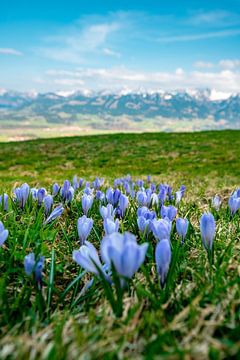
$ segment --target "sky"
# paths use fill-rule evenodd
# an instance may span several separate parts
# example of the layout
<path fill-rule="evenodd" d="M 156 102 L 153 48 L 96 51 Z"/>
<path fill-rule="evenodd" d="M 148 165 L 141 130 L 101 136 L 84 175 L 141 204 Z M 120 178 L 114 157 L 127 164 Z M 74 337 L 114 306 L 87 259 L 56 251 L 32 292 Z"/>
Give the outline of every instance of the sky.
<path fill-rule="evenodd" d="M 64 0 L 10 0 L 0 2 L 0 89 L 43 92 L 54 91 L 64 92 L 93 90 L 98 91 L 123 91 L 143 89 L 147 91 L 212 88 L 220 97 L 232 93 L 240 92 L 240 0 L 203 1 L 177 0 L 168 1 L 154 0 L 104 0 L 100 1 Z"/>

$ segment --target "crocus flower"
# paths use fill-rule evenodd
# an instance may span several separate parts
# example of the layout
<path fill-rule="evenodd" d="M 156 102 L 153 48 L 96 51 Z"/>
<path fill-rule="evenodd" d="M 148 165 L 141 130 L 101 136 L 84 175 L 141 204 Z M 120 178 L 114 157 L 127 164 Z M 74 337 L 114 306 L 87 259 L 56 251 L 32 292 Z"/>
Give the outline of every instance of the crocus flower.
<path fill-rule="evenodd" d="M 149 224 L 150 226 L 150 221 L 152 220 L 148 219 L 147 219 L 143 216 L 141 216 L 137 218 L 137 221 L 138 227 L 141 233 L 145 233 L 145 231 L 147 235 L 150 231 L 151 230 Z"/>
<path fill-rule="evenodd" d="M 205 213 L 201 216 L 200 223 L 200 229 L 202 238 L 202 242 L 205 249 L 208 250 L 212 250 L 213 240 L 215 236 L 215 220 L 212 214 L 210 213 Z"/>
<path fill-rule="evenodd" d="M 106 198 L 108 203 L 113 205 L 114 204 L 113 195 L 113 190 L 112 188 L 108 188 L 106 192 Z"/>
<path fill-rule="evenodd" d="M 176 226 L 177 232 L 181 239 L 182 244 L 183 243 L 187 233 L 189 222 L 187 219 L 181 218 L 177 218 L 176 222 Z"/>
<path fill-rule="evenodd" d="M 83 186 L 84 180 L 85 179 L 80 178 L 79 181 L 79 188 L 81 188 Z"/>
<path fill-rule="evenodd" d="M 162 205 L 161 210 L 161 216 L 164 220 L 164 218 L 168 218 L 171 221 L 173 221 L 176 216 L 177 212 L 177 208 L 173 207 L 175 206 L 169 205 L 171 206 L 166 206 Z"/>
<path fill-rule="evenodd" d="M 61 216 L 62 212 L 63 214 L 64 209 L 62 205 L 61 204 L 57 206 L 52 212 L 49 216 L 44 223 L 45 224 L 46 224 L 54 220 L 60 216 Z"/>
<path fill-rule="evenodd" d="M 38 189 L 34 188 L 31 188 L 30 192 L 31 194 L 33 199 L 36 200 L 38 199 L 37 193 L 38 195 Z"/>
<path fill-rule="evenodd" d="M 30 189 L 29 185 L 25 183 L 24 184 L 14 190 L 14 193 L 21 209 L 23 209 L 27 201 L 29 195 Z"/>
<path fill-rule="evenodd" d="M 0 220 L 0 248 L 3 245 L 7 238 L 9 233 L 8 230 L 5 229 L 3 224 Z"/>
<path fill-rule="evenodd" d="M 167 218 L 163 219 L 161 219 L 159 220 L 153 219 L 151 222 L 151 229 L 153 233 L 154 236 L 157 240 L 170 239 L 170 236 L 172 225 L 171 221 Z"/>
<path fill-rule="evenodd" d="M 148 201 L 147 195 L 145 191 L 138 191 L 136 195 L 137 201 L 139 206 L 143 206 L 147 205 L 147 199 Z"/>
<path fill-rule="evenodd" d="M 218 211 L 220 207 L 221 203 L 221 199 L 219 195 L 215 195 L 212 199 L 212 207 L 216 210 Z"/>
<path fill-rule="evenodd" d="M 89 210 L 92 206 L 93 202 L 93 196 L 91 195 L 84 194 L 82 197 L 82 208 L 85 215 L 87 215 L 87 214 Z"/>
<path fill-rule="evenodd" d="M 231 214 L 232 216 L 237 212 L 240 207 L 240 197 L 235 197 L 237 196 L 232 195 L 229 199 L 228 203 L 230 208 Z"/>
<path fill-rule="evenodd" d="M 121 211 L 121 217 L 123 218 L 125 214 L 127 208 L 129 204 L 129 201 L 127 196 L 123 194 L 121 194 L 119 198 L 119 207 Z"/>
<path fill-rule="evenodd" d="M 99 190 L 97 190 L 96 193 L 96 199 L 101 201 L 102 203 L 105 199 L 105 193 Z"/>
<path fill-rule="evenodd" d="M 158 243 L 155 250 L 155 259 L 156 263 L 157 271 L 160 277 L 161 288 L 162 287 L 163 288 L 165 284 L 171 260 L 171 249 L 170 244 L 168 239 L 164 239 L 159 242 Z"/>
<path fill-rule="evenodd" d="M 151 175 L 148 175 L 147 178 L 147 182 L 150 183 L 151 181 Z"/>
<path fill-rule="evenodd" d="M 32 273 L 35 265 L 35 254 L 33 253 L 29 253 L 31 254 L 26 255 L 24 259 L 24 266 L 25 272 L 29 277 Z"/>
<path fill-rule="evenodd" d="M 5 192 L 3 195 L 0 195 L 0 207 L 2 207 L 4 211 L 8 211 L 8 196 Z"/>
<path fill-rule="evenodd" d="M 99 275 L 99 269 L 103 267 L 101 263 L 96 249 L 90 242 L 86 241 L 85 241 L 84 245 L 81 246 L 79 250 L 74 250 L 73 253 L 73 260 L 79 265 L 87 271 L 94 273 L 95 275 Z"/>
<path fill-rule="evenodd" d="M 72 187 L 73 185 L 74 190 L 77 190 L 79 188 L 79 184 L 77 176 L 75 175 L 73 178 Z"/>
<path fill-rule="evenodd" d="M 106 218 L 113 219 L 114 217 L 114 210 L 112 204 L 108 204 L 105 208 L 105 206 L 102 206 L 99 208 L 101 217 L 104 219 Z"/>
<path fill-rule="evenodd" d="M 106 235 L 109 235 L 115 232 L 118 232 L 119 228 L 119 221 L 117 218 L 115 221 L 109 218 L 105 218 L 104 221 L 104 230 Z"/>
<path fill-rule="evenodd" d="M 44 266 L 44 260 L 45 260 L 44 256 L 40 256 L 40 257 L 36 263 L 35 268 L 35 278 L 37 282 L 39 287 L 41 288 L 42 286 L 42 273 Z"/>
<path fill-rule="evenodd" d="M 87 239 L 92 229 L 93 225 L 93 219 L 89 218 L 87 218 L 84 214 L 83 216 L 79 218 L 77 224 L 78 234 L 80 241 L 80 243 L 82 246 Z"/>
<path fill-rule="evenodd" d="M 161 204 L 163 205 L 166 199 L 167 195 L 167 190 L 165 186 L 161 184 L 160 187 L 158 196 Z"/>
<path fill-rule="evenodd" d="M 101 243 L 101 256 L 103 260 L 106 264 L 110 266 L 113 264 L 116 271 L 119 275 L 130 279 L 139 268 L 144 261 L 148 246 L 147 242 L 138 246 L 135 236 L 127 232 L 123 234 L 117 233 L 113 233 L 104 237 Z M 124 286 L 124 280 L 120 283 Z"/>
<path fill-rule="evenodd" d="M 74 189 L 71 185 L 71 184 L 69 180 L 65 180 L 60 192 L 62 197 L 63 201 L 65 201 L 69 203 L 72 201 L 74 194 Z"/>
<path fill-rule="evenodd" d="M 31 254 L 26 255 L 24 259 L 24 268 L 27 275 L 30 277 L 34 270 L 35 274 L 35 278 L 37 283 L 40 289 L 42 286 L 42 273 L 44 265 L 44 260 L 45 260 L 44 256 L 40 256 L 36 262 L 35 259 L 35 254 L 33 253 L 29 253 Z"/>
<path fill-rule="evenodd" d="M 45 214 L 47 217 L 50 213 L 53 205 L 53 197 L 50 195 L 46 195 L 48 196 L 45 196 L 43 200 L 45 212 Z"/>
<path fill-rule="evenodd" d="M 58 184 L 56 183 L 54 183 L 52 187 L 52 195 L 55 196 L 58 194 L 60 188 Z"/>
<path fill-rule="evenodd" d="M 42 204 L 43 200 L 46 195 L 46 190 L 45 188 L 42 188 L 38 189 L 37 193 L 38 205 L 40 206 Z"/>
<path fill-rule="evenodd" d="M 142 216 L 146 218 L 144 219 L 154 220 L 152 219 L 156 218 L 156 214 L 155 211 L 152 211 L 150 210 L 145 206 L 138 208 L 137 213 L 137 215 L 138 217 Z"/>

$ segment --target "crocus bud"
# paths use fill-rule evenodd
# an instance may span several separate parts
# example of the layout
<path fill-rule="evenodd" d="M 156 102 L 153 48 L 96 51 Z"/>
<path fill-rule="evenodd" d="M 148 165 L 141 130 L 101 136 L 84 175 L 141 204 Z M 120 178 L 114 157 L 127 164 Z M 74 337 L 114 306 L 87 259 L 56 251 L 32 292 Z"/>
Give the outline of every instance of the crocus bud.
<path fill-rule="evenodd" d="M 85 215 L 87 215 L 87 214 L 89 210 L 92 206 L 93 202 L 93 196 L 91 195 L 84 194 L 82 197 L 82 208 Z"/>
<path fill-rule="evenodd" d="M 79 250 L 74 250 L 73 253 L 73 260 L 79 265 L 87 271 L 94 273 L 95 275 L 99 275 L 99 269 L 103 267 L 101 263 L 96 249 L 90 242 L 86 241 L 85 241 L 84 245 L 81 246 Z"/>
<path fill-rule="evenodd" d="M 215 236 L 215 220 L 212 214 L 210 213 L 207 213 L 203 214 L 200 220 L 200 228 L 202 239 L 203 246 L 204 246 L 206 250 L 212 250 L 213 241 Z"/>
<path fill-rule="evenodd" d="M 62 212 L 63 214 L 64 209 L 62 205 L 61 204 L 57 206 L 52 212 L 49 216 L 44 223 L 45 224 L 46 224 L 54 220 L 60 216 L 61 216 Z"/>
<path fill-rule="evenodd" d="M 24 266 L 25 272 L 29 277 L 32 273 L 35 265 L 35 254 L 33 253 L 29 253 L 31 254 L 26 255 L 24 259 Z"/>
<path fill-rule="evenodd" d="M 52 187 L 52 192 L 53 196 L 56 196 L 58 194 L 59 190 L 59 185 L 56 183 L 54 183 Z"/>
<path fill-rule="evenodd" d="M 170 239 L 170 236 L 172 225 L 171 221 L 167 218 L 163 219 L 161 219 L 159 220 L 153 219 L 151 222 L 151 229 L 153 233 L 154 236 L 157 240 Z"/>
<path fill-rule="evenodd" d="M 236 212 L 237 212 L 240 207 L 240 197 L 236 197 L 233 195 L 229 198 L 229 202 L 228 202 L 230 209 L 232 217 Z"/>
<path fill-rule="evenodd" d="M 117 218 L 115 221 L 109 218 L 105 218 L 104 221 L 104 230 L 106 235 L 109 235 L 115 232 L 118 232 L 119 228 L 119 221 Z"/>
<path fill-rule="evenodd" d="M 129 204 L 129 201 L 127 196 L 123 194 L 121 194 L 119 198 L 119 207 L 121 211 L 121 217 L 123 218 L 125 214 L 127 208 Z"/>
<path fill-rule="evenodd" d="M 118 275 L 131 279 L 136 271 L 137 271 L 144 261 L 148 246 L 147 242 L 138 246 L 135 236 L 127 232 L 123 233 L 125 234 L 113 233 L 104 237 L 101 243 L 101 256 L 103 260 L 106 264 L 110 266 L 113 264 Z M 125 282 L 121 281 L 122 286 L 124 286 Z"/>
<path fill-rule="evenodd" d="M 179 218 L 177 218 L 176 222 L 176 226 L 177 232 L 181 239 L 182 244 L 183 243 L 187 233 L 189 223 L 187 219 Z"/>
<path fill-rule="evenodd" d="M 93 219 L 89 218 L 88 218 L 84 215 L 80 218 L 79 217 L 77 224 L 78 234 L 80 241 L 80 243 L 82 246 L 87 239 L 92 229 L 93 225 Z"/>
<path fill-rule="evenodd" d="M 1 206 L 4 211 L 8 211 L 8 196 L 5 192 L 3 195 L 0 195 L 0 207 L 1 209 Z"/>
<path fill-rule="evenodd" d="M 53 197 L 50 195 L 46 195 L 48 196 L 45 196 L 43 200 L 45 212 L 45 214 L 47 217 L 50 213 L 53 205 Z"/>
<path fill-rule="evenodd" d="M 9 232 L 7 232 L 9 231 L 5 229 L 3 224 L 0 220 L 0 247 L 2 246 L 8 237 Z"/>
<path fill-rule="evenodd" d="M 162 288 L 164 287 L 169 269 L 170 264 L 171 260 L 171 249 L 170 244 L 168 239 L 164 239 L 159 242 L 158 243 L 155 250 L 155 259 L 156 263 L 157 271 L 160 277 L 160 283 Z"/>

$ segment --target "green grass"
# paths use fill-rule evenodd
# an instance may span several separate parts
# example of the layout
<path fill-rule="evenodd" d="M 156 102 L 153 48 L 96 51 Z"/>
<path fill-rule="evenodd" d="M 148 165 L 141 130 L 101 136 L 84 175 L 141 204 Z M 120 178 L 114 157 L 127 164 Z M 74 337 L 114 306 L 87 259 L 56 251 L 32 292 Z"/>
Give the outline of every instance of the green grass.
<path fill-rule="evenodd" d="M 43 209 L 29 203 L 23 211 L 12 204 L 8 213 L 0 211 L 0 219 L 9 231 L 9 237 L 0 252 L 0 359 L 122 359 L 128 358 L 191 359 L 236 359 L 240 357 L 240 315 L 239 265 L 240 239 L 239 212 L 231 219 L 227 203 L 231 191 L 240 185 L 240 131 L 224 131 L 186 134 L 122 134 L 29 141 L 20 143 L 5 143 L 0 145 L 0 193 L 11 190 L 14 185 L 27 181 L 33 186 L 46 186 L 49 190 L 51 184 L 56 181 L 60 183 L 76 174 L 87 179 L 92 179 L 96 176 L 105 177 L 107 183 L 111 183 L 114 178 L 130 173 L 136 178 L 152 174 L 154 182 L 168 182 L 177 190 L 181 184 L 187 185 L 187 193 L 179 208 L 179 216 L 187 217 L 191 224 L 184 246 L 179 248 L 179 240 L 174 226 L 171 238 L 173 258 L 166 289 L 161 290 L 156 275 L 154 253 L 156 242 L 151 235 L 148 240 L 149 248 L 145 264 L 135 276 L 124 296 L 124 309 L 122 318 L 115 317 L 105 295 L 101 281 L 96 279 L 93 286 L 81 295 L 81 291 L 92 275 L 87 273 L 72 283 L 82 271 L 72 260 L 72 250 L 79 247 L 76 226 L 77 218 L 82 215 L 80 190 L 70 206 L 65 206 L 64 214 L 52 224 L 43 227 Z M 199 228 L 199 218 L 205 210 L 211 210 L 215 216 L 217 228 L 214 246 L 214 266 L 210 268 L 205 251 L 202 246 Z M 42 294 L 37 290 L 33 280 L 24 274 L 23 259 L 30 251 L 43 254 L 46 259 Z M 94 219 L 94 228 L 89 239 L 99 250 L 99 241 L 104 233 L 98 209 L 99 204 L 95 203 L 88 215 Z M 137 235 L 139 243 L 146 240 L 137 230 L 135 209 L 137 204 L 133 200 L 126 217 L 121 223 L 121 229 L 130 231 Z M 215 193 L 219 193 L 224 201 L 218 213 L 211 208 L 210 199 Z"/>

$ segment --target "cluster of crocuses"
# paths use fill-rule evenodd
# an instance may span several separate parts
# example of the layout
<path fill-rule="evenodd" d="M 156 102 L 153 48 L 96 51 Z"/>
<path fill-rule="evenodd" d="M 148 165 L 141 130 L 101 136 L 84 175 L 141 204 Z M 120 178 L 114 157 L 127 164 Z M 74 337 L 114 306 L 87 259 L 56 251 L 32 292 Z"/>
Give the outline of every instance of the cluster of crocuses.
<path fill-rule="evenodd" d="M 148 175 L 146 182 L 139 180 L 135 181 L 129 176 L 115 180 L 113 187 L 103 187 L 104 180 L 97 178 L 92 182 L 87 182 L 74 176 L 72 183 L 66 179 L 61 187 L 55 182 L 49 194 L 45 188 L 35 189 L 25 184 L 13 190 L 13 202 L 22 211 L 34 202 L 38 208 L 44 208 L 43 222 L 44 226 L 57 219 L 63 212 L 65 207 L 70 207 L 73 200 L 81 203 L 83 216 L 78 219 L 77 227 L 80 243 L 80 249 L 73 252 L 73 259 L 86 270 L 106 279 L 111 283 L 110 273 L 105 270 L 113 268 L 120 278 L 120 282 L 123 287 L 140 267 L 144 263 L 148 246 L 149 235 L 152 234 L 156 241 L 155 252 L 156 268 L 163 288 L 165 284 L 171 262 L 171 235 L 174 221 L 181 243 L 184 244 L 190 222 L 185 218 L 177 217 L 179 205 L 187 189 L 183 185 L 174 193 L 169 185 L 165 184 L 156 185 Z M 210 213 L 204 213 L 200 220 L 200 228 L 203 245 L 207 251 L 211 253 L 215 234 L 215 223 L 214 216 Z M 94 221 L 89 215 L 95 202 L 99 209 L 105 234 L 99 245 L 101 260 L 95 246 L 88 239 L 93 227 Z M 40 287 L 44 258 L 39 255 L 35 257 L 34 252 L 25 256 L 24 264 L 27 275 L 35 274 L 36 280 Z M 135 235 L 128 232 L 121 233 L 120 227 L 128 213 L 134 214 L 139 231 L 140 243 Z M 240 207 L 240 189 L 238 189 L 230 196 L 229 205 L 231 215 L 234 216 Z M 9 211 L 9 198 L 7 194 L 3 194 L 0 198 L 0 206 L 5 211 Z M 8 236 L 8 232 L 0 221 L 0 247 L 5 242 Z M 212 200 L 212 206 L 215 210 L 219 210 L 221 203 L 221 199 L 217 194 Z"/>

